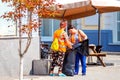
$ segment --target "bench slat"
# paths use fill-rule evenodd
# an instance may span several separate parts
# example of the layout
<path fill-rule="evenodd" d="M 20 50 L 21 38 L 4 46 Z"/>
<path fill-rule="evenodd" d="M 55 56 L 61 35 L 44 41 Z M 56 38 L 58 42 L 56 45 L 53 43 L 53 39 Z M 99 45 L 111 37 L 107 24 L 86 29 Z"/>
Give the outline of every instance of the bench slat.
<path fill-rule="evenodd" d="M 108 54 L 104 53 L 91 53 L 87 56 L 106 56 Z"/>

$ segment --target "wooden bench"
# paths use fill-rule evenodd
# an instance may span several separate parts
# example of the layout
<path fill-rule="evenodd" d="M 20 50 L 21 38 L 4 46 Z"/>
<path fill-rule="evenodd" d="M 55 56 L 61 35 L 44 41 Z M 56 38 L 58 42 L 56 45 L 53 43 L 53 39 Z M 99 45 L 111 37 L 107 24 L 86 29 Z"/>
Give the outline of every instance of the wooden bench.
<path fill-rule="evenodd" d="M 93 50 L 89 53 L 88 58 L 92 57 L 91 58 L 94 56 L 98 57 L 97 58 L 103 66 L 104 68 L 106 66 L 105 63 L 104 63 L 102 58 L 100 57 L 106 57 L 106 53 L 99 51 L 98 53 L 96 50 L 96 46 L 94 45 L 89 45 L 89 49 L 91 50 Z"/>

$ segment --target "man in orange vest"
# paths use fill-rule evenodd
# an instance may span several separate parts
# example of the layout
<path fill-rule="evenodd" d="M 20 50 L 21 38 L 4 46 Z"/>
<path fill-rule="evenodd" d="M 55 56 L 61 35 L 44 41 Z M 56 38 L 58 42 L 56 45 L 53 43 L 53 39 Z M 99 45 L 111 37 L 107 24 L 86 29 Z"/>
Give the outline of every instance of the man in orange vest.
<path fill-rule="evenodd" d="M 66 47 L 68 47 L 72 49 L 72 44 L 69 40 L 67 33 L 64 31 L 67 25 L 67 21 L 63 20 L 60 22 L 60 28 L 55 31 L 54 34 L 54 39 L 57 38 L 58 38 L 59 47 L 58 51 L 53 53 L 52 56 L 53 60 L 51 64 L 50 71 L 50 76 L 54 76 L 53 72 L 54 70 L 54 68 L 57 64 L 59 66 L 58 75 L 59 76 L 65 77 L 66 75 L 62 73 L 63 64 L 64 56 L 66 51 Z"/>

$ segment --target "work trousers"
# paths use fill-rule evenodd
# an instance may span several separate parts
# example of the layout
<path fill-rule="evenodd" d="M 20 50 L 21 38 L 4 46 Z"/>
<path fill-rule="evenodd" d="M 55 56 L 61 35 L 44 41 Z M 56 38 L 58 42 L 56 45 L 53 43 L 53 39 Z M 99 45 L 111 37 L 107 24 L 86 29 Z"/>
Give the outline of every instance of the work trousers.
<path fill-rule="evenodd" d="M 82 73 L 82 74 L 86 74 L 86 56 L 83 55 L 79 53 L 76 53 L 75 66 L 75 73 L 78 74 L 79 72 L 79 61 L 81 61 Z"/>

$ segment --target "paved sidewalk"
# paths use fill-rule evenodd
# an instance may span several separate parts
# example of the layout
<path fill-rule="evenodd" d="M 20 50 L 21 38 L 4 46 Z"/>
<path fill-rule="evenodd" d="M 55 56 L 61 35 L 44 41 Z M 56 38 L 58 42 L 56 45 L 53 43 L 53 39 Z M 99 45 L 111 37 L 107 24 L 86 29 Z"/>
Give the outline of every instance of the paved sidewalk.
<path fill-rule="evenodd" d="M 57 75 L 53 77 L 52 77 L 48 75 L 43 75 L 45 76 L 41 75 L 34 75 L 24 76 L 25 79 L 23 80 L 119 80 L 120 78 L 120 55 L 107 55 L 104 59 L 103 57 L 105 64 L 106 62 L 106 67 L 104 67 L 101 65 L 88 65 L 87 68 L 87 74 L 86 76 L 82 76 L 81 73 L 78 75 L 76 75 L 72 77 L 69 76 L 65 77 L 58 77 Z M 8 78 L 10 79 L 6 78 L 0 78 L 0 80 L 18 80 L 18 78 Z M 57 67 L 55 70 L 56 72 Z"/>
<path fill-rule="evenodd" d="M 32 80 L 30 79 L 35 80 L 119 80 L 120 78 L 120 66 L 111 66 L 103 67 L 101 66 L 93 67 L 94 66 L 87 68 L 87 75 L 85 76 L 81 76 L 81 74 L 78 75 L 73 77 L 62 77 L 54 76 L 56 77 L 44 76 L 26 76 L 28 80 L 29 77 L 29 80 Z"/>

